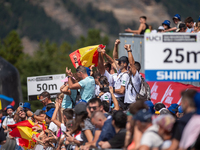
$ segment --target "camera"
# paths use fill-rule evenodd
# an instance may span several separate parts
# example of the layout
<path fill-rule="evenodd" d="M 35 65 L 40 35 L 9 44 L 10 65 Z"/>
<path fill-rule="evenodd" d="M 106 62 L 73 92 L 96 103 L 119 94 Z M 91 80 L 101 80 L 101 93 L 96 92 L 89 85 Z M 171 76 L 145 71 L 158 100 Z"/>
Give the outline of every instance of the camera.
<path fill-rule="evenodd" d="M 101 91 L 105 93 L 108 92 L 110 92 L 109 87 L 104 87 L 99 89 L 101 90 Z"/>

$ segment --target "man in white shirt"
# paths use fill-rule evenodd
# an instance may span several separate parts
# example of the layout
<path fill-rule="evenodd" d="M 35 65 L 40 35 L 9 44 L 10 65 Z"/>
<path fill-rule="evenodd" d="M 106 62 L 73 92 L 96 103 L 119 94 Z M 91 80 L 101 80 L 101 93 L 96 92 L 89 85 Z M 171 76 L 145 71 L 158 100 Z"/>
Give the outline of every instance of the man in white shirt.
<path fill-rule="evenodd" d="M 103 49 L 99 49 L 98 68 L 99 72 L 103 75 L 107 77 L 109 83 L 113 83 L 111 82 L 114 81 L 114 86 L 113 84 L 114 90 L 114 94 L 117 99 L 119 103 L 123 110 L 124 109 L 126 108 L 126 104 L 125 106 L 124 103 L 125 89 L 127 82 L 127 81 L 129 77 L 127 69 L 128 67 L 129 62 L 127 57 L 125 56 L 123 56 L 118 59 L 116 59 L 117 65 L 118 63 L 119 72 L 117 76 L 112 76 L 106 69 L 105 71 L 105 67 L 103 63 L 103 53 L 105 53 L 105 50 Z"/>
<path fill-rule="evenodd" d="M 126 44 L 124 47 L 127 51 L 128 53 L 128 58 L 130 65 L 129 72 L 130 76 L 128 77 L 127 84 L 126 88 L 125 97 L 124 103 L 126 103 L 127 107 L 132 103 L 136 102 L 136 94 L 139 93 L 141 82 L 141 78 L 139 73 L 140 69 L 141 68 L 140 63 L 135 61 L 132 54 L 131 45 Z"/>

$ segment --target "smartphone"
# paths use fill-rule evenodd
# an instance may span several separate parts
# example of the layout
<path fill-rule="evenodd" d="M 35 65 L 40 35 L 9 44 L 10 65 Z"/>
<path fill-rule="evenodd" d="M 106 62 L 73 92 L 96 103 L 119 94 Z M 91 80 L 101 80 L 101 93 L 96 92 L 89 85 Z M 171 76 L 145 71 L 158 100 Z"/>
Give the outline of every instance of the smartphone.
<path fill-rule="evenodd" d="M 23 102 L 20 102 L 19 105 L 21 107 L 23 107 Z"/>

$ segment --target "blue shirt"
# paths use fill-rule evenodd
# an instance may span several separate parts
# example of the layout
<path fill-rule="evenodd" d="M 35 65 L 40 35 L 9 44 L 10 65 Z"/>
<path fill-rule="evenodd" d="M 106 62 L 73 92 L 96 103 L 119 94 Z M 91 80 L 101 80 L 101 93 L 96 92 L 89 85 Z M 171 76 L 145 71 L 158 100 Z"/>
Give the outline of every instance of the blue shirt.
<path fill-rule="evenodd" d="M 101 141 L 107 141 L 111 139 L 116 133 L 114 127 L 112 125 L 112 118 L 108 119 L 104 122 L 104 124 L 102 128 L 101 134 L 100 134 L 99 138 L 96 143 L 96 147 L 99 147 L 98 143 Z"/>
<path fill-rule="evenodd" d="M 74 100 L 74 105 L 76 102 L 77 90 L 70 89 L 71 93 L 71 94 L 70 96 L 65 94 L 62 102 L 62 108 L 66 109 L 67 108 L 72 108 L 72 103 L 71 99 L 72 98 L 73 102 Z M 69 97 L 71 96 L 71 98 Z"/>
<path fill-rule="evenodd" d="M 79 83 L 81 87 L 80 91 L 81 99 L 82 99 L 88 102 L 88 101 L 94 97 L 95 95 L 95 81 L 93 77 L 89 76 L 87 77 L 79 82 Z"/>

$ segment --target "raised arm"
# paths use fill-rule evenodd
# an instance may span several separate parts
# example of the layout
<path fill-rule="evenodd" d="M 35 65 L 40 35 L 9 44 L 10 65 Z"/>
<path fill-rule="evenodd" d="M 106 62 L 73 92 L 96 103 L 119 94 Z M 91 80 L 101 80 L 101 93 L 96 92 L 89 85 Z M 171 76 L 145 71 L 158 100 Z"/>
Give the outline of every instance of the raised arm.
<path fill-rule="evenodd" d="M 118 45 L 120 44 L 120 40 L 118 39 L 116 39 L 114 46 L 113 53 L 113 57 L 114 61 L 116 59 L 118 59 Z"/>
<path fill-rule="evenodd" d="M 102 76 L 105 72 L 105 67 L 103 61 L 104 63 L 103 58 L 103 53 L 105 53 L 105 50 L 103 49 L 98 48 L 99 55 L 98 56 L 98 69 L 101 75 L 102 73 Z"/>
<path fill-rule="evenodd" d="M 61 128 L 61 122 L 56 119 L 58 110 L 59 110 L 60 106 L 59 102 L 56 102 L 55 107 L 55 109 L 52 117 L 51 120 L 53 122 L 60 128 Z"/>
<path fill-rule="evenodd" d="M 66 73 L 68 76 L 68 88 L 71 89 L 81 89 L 81 87 L 79 83 L 77 82 L 78 83 L 73 83 L 72 78 L 73 75 L 70 68 L 69 70 L 67 66 L 66 68 Z"/>
<path fill-rule="evenodd" d="M 115 70 L 118 70 L 115 62 L 108 54 L 104 53 L 104 55 L 107 60 L 112 66 Z"/>
<path fill-rule="evenodd" d="M 115 96 L 114 95 L 113 91 L 113 87 L 109 86 L 109 88 L 111 95 L 114 105 L 114 110 L 119 110 L 119 104 Z"/>
<path fill-rule="evenodd" d="M 128 58 L 131 70 L 132 74 L 135 75 L 137 71 L 137 70 L 135 66 L 135 61 L 132 54 L 131 45 L 127 44 L 125 44 L 124 47 L 127 51 L 128 53 Z"/>

